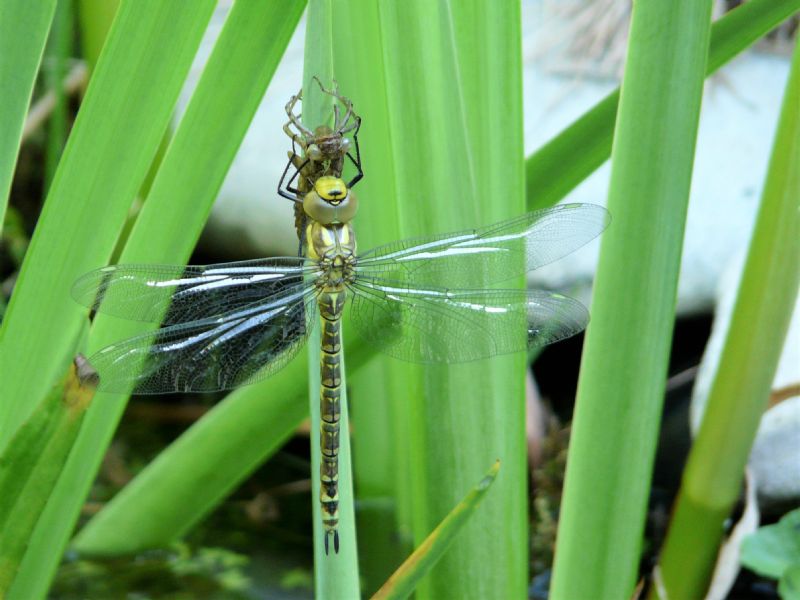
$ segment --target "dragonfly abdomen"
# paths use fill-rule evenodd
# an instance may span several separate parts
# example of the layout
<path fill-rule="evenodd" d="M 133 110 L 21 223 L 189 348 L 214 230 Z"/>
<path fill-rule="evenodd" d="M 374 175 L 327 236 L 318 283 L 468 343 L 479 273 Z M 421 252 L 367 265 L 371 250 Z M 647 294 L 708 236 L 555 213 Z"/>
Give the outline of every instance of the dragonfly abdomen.
<path fill-rule="evenodd" d="M 329 550 L 329 539 L 333 538 L 334 551 L 338 553 L 339 541 L 337 529 L 338 521 L 338 467 L 340 404 L 342 379 L 341 368 L 341 341 L 340 322 L 347 294 L 346 285 L 354 279 L 355 238 L 351 225 L 347 222 L 321 223 L 311 213 L 306 232 L 306 255 L 317 262 L 319 275 L 315 283 L 318 293 L 317 302 L 320 312 L 322 328 L 321 337 L 320 445 L 321 449 L 320 476 L 320 496 L 326 555 Z M 326 189 L 345 189 L 344 183 L 329 180 Z M 317 194 L 316 199 L 323 203 L 322 196 Z M 355 202 L 348 193 L 346 197 Z"/>
<path fill-rule="evenodd" d="M 321 452 L 320 473 L 321 479 L 320 497 L 323 525 L 325 532 L 325 550 L 327 555 L 329 548 L 329 538 L 333 537 L 334 552 L 338 553 L 339 546 L 338 531 L 338 467 L 340 404 L 342 377 L 341 376 L 341 332 L 340 327 L 344 292 L 322 292 L 318 300 L 321 319 L 321 353 L 320 372 L 321 376 L 320 399 L 321 434 L 320 442 Z"/>

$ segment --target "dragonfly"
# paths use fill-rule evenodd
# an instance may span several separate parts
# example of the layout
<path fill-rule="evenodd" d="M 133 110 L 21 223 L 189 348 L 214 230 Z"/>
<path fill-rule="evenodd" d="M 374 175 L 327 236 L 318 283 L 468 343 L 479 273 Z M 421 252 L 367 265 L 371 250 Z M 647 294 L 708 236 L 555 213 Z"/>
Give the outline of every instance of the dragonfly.
<path fill-rule="evenodd" d="M 146 394 L 227 390 L 266 379 L 284 367 L 299 351 L 318 320 L 321 327 L 321 494 L 326 555 L 330 537 L 338 553 L 338 463 L 342 344 L 340 323 L 348 304 L 351 324 L 361 339 L 398 359 L 420 363 L 460 363 L 540 347 L 578 334 L 588 324 L 588 310 L 578 301 L 555 291 L 487 288 L 557 260 L 597 237 L 610 222 L 607 210 L 593 204 L 565 204 L 532 212 L 481 228 L 393 242 L 358 254 L 352 220 L 357 211 L 357 198 L 342 179 L 323 175 L 303 198 L 302 207 L 308 217 L 306 256 L 278 257 L 203 266 L 124 264 L 103 267 L 78 278 L 71 291 L 75 300 L 92 309 L 116 317 L 161 324 L 160 328 L 104 347 L 88 359 L 99 375 L 99 391 Z"/>

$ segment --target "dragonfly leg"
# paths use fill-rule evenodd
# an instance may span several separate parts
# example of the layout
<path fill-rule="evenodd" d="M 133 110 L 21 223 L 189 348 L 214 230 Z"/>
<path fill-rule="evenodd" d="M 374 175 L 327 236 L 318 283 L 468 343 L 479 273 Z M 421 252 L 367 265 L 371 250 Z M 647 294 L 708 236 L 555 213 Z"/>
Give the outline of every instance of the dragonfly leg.
<path fill-rule="evenodd" d="M 361 180 L 364 174 L 362 169 L 359 145 L 357 135 L 360 128 L 361 118 L 356 115 L 356 120 L 357 126 L 354 134 L 353 135 L 353 139 L 355 147 L 355 151 L 356 157 L 354 158 L 348 151 L 347 155 L 348 157 L 357 169 L 357 173 L 348 184 L 348 188 L 352 188 L 357 183 Z"/>
<path fill-rule="evenodd" d="M 354 114 L 352 102 L 347 98 L 338 95 L 336 96 L 346 108 L 344 116 L 340 122 L 337 118 L 335 125 L 335 130 L 342 134 L 344 134 L 352 130 L 356 125 L 355 123 L 361 119 Z M 350 122 L 351 115 L 355 117 L 355 121 Z"/>
<path fill-rule="evenodd" d="M 297 153 L 295 149 L 295 144 L 299 145 L 302 149 L 303 153 L 305 153 L 307 149 L 307 143 L 305 138 L 294 131 L 290 127 L 292 123 L 291 121 L 283 124 L 283 130 L 287 136 L 291 139 L 293 147 L 293 152 Z"/>
<path fill-rule="evenodd" d="M 278 194 L 283 197 L 298 203 L 302 203 L 302 192 L 298 189 L 292 186 L 292 184 L 296 178 L 300 175 L 303 168 L 309 163 L 309 159 L 307 159 L 298 167 L 295 163 L 294 159 L 297 155 L 293 154 L 290 158 L 279 181 L 278 188 Z M 284 187 L 284 182 L 289 170 L 293 165 L 295 168 L 295 172 Z"/>
<path fill-rule="evenodd" d="M 333 107 L 334 119 L 334 131 L 338 131 L 338 130 L 340 126 L 340 120 L 339 105 L 335 103 L 334 103 Z"/>
<path fill-rule="evenodd" d="M 317 82 L 322 92 L 333 97 L 339 104 L 334 103 L 334 125 L 333 130 L 342 135 L 352 130 L 356 125 L 355 121 L 348 123 L 354 114 L 352 101 L 339 93 L 338 84 L 333 79 L 333 86 L 331 90 L 324 86 L 319 78 L 315 76 L 313 79 Z M 343 117 L 340 112 L 339 105 L 340 104 L 344 107 L 345 111 Z M 355 118 L 360 121 L 358 117 Z"/>
<path fill-rule="evenodd" d="M 300 120 L 302 114 L 295 114 L 294 109 L 298 101 L 302 101 L 302 90 L 296 95 L 292 96 L 285 108 L 289 120 L 284 126 L 284 131 L 293 141 L 297 141 L 301 146 L 305 147 L 303 142 L 296 139 L 297 133 L 291 131 L 291 125 L 294 125 L 300 133 L 304 135 L 307 140 L 313 137 L 313 132 L 305 127 Z"/>

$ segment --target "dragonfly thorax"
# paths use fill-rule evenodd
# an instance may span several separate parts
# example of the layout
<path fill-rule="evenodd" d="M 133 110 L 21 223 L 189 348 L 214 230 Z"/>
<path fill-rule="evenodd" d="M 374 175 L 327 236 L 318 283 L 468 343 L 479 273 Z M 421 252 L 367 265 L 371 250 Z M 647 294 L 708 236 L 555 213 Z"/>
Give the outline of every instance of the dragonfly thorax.
<path fill-rule="evenodd" d="M 357 198 L 342 179 L 330 176 L 324 176 L 317 179 L 312 190 L 307 193 L 303 201 L 304 212 L 313 220 L 324 225 L 339 223 L 348 223 L 355 215 L 357 208 Z"/>
<path fill-rule="evenodd" d="M 320 261 L 321 276 L 318 281 L 318 285 L 322 288 L 328 291 L 340 291 L 344 288 L 346 284 L 351 283 L 355 280 L 354 260 L 352 255 L 346 256 L 339 254 L 328 260 Z"/>
<path fill-rule="evenodd" d="M 327 225 L 311 220 L 306 227 L 306 255 L 317 262 L 320 275 L 317 281 L 317 285 L 330 291 L 339 290 L 355 279 L 356 243 L 353 228 L 349 223 L 338 223 Z"/>

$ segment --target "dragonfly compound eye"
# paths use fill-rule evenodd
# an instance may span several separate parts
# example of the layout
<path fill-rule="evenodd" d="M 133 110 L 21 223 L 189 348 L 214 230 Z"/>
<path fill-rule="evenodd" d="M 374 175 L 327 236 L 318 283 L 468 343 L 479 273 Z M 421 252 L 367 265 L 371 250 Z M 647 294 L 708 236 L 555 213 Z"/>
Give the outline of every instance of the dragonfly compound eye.
<path fill-rule="evenodd" d="M 344 223 L 349 222 L 355 215 L 357 208 L 357 199 L 341 179 L 328 176 L 318 178 L 313 190 L 306 194 L 303 203 L 304 210 L 309 217 L 321 224 Z"/>

